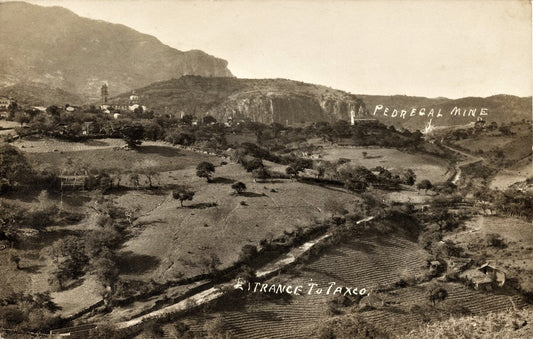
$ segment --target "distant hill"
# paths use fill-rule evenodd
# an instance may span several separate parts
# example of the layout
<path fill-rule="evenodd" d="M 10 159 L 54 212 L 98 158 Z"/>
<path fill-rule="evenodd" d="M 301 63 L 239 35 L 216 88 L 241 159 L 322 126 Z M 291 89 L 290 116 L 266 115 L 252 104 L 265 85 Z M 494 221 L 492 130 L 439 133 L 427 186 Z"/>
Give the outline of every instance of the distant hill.
<path fill-rule="evenodd" d="M 178 79 L 154 83 L 150 85 L 136 90 L 143 104 L 159 113 L 176 113 L 191 114 L 199 117 L 209 114 L 223 122 L 229 118 L 238 119 L 246 118 L 256 121 L 267 123 L 275 122 L 291 124 L 305 122 L 327 121 L 331 122 L 339 119 L 350 120 L 350 113 L 352 109 L 358 114 L 357 118 L 374 118 L 386 124 L 411 129 L 423 129 L 430 118 L 434 126 L 448 126 L 463 125 L 474 122 L 480 117 L 489 123 L 493 121 L 499 123 L 527 119 L 531 119 L 531 97 L 523 98 L 507 95 L 498 95 L 485 98 L 469 97 L 458 99 L 414 97 L 408 96 L 386 96 L 356 95 L 323 86 L 283 79 L 259 79 L 209 78 L 194 76 L 185 76 Z M 130 92 L 112 98 L 111 103 L 127 103 Z M 392 117 L 394 108 L 398 116 Z M 379 104 L 383 108 L 375 110 Z M 423 107 L 424 115 L 419 115 Z M 387 106 L 390 110 L 384 115 Z M 432 116 L 428 116 L 433 108 Z M 400 117 L 404 109 L 404 117 Z"/>
<path fill-rule="evenodd" d="M 60 105 L 62 106 L 66 104 L 75 105 L 83 104 L 84 100 L 79 96 L 58 88 L 52 88 L 46 84 L 38 83 L 20 83 L 15 85 L 0 88 L 0 96 L 16 98 L 16 102 L 20 105 L 29 106 L 41 106 Z"/>
<path fill-rule="evenodd" d="M 155 82 L 189 74 L 208 76 L 232 76 L 225 60 L 216 58 L 198 50 L 183 52 L 162 44 L 159 40 L 152 36 L 140 33 L 125 26 L 83 18 L 66 9 L 59 7 L 44 7 L 21 2 L 0 3 L 0 87 L 9 86 L 19 83 L 36 82 L 44 83 L 53 88 L 63 89 L 85 98 L 95 99 L 99 97 L 99 90 L 104 81 L 110 84 L 110 94 L 117 94 Z"/>
<path fill-rule="evenodd" d="M 413 129 L 422 129 L 431 117 L 433 126 L 444 126 L 463 125 L 475 121 L 480 117 L 489 123 L 493 121 L 498 123 L 514 121 L 525 119 L 531 120 L 532 114 L 532 97 L 520 97 L 509 95 L 497 95 L 484 98 L 478 97 L 467 97 L 458 99 L 438 98 L 431 98 L 397 95 L 392 96 L 358 95 L 365 103 L 370 115 L 375 117 L 387 124 Z M 435 110 L 433 117 L 427 116 L 431 109 Z M 402 110 L 407 111 L 404 118 L 400 116 Z M 395 108 L 398 112 L 397 117 L 392 117 Z M 420 115 L 421 108 L 425 108 L 424 115 Z M 486 115 L 479 115 L 483 108 Z M 415 109 L 414 116 L 409 115 Z M 442 116 L 437 118 L 439 110 Z M 388 112 L 384 111 L 389 108 Z"/>
<path fill-rule="evenodd" d="M 143 105 L 160 113 L 166 113 L 189 114 L 201 117 L 207 114 L 212 115 L 220 121 L 225 121 L 229 118 L 238 119 L 248 119 L 269 124 L 273 122 L 284 124 L 291 124 L 312 121 L 335 121 L 339 119 L 350 120 L 350 110 L 357 112 L 364 111 L 364 104 L 357 96 L 341 91 L 318 85 L 283 79 L 248 79 L 226 78 L 209 78 L 194 76 L 185 76 L 180 78 L 156 83 L 136 90 Z M 112 104 L 127 103 L 129 94 L 128 92 L 111 99 Z"/>

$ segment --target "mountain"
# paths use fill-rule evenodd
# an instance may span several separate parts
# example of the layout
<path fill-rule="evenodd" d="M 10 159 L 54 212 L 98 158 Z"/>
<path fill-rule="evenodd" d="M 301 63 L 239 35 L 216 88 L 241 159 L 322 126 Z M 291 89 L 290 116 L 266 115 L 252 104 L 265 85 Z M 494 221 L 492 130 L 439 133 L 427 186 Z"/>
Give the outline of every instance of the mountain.
<path fill-rule="evenodd" d="M 147 85 L 154 82 L 190 74 L 206 76 L 232 76 L 225 60 L 216 58 L 198 50 L 183 52 L 162 44 L 159 40 L 152 36 L 140 33 L 125 26 L 83 18 L 66 9 L 59 7 L 44 7 L 21 2 L 0 3 L 0 87 L 10 86 L 22 82 L 37 82 L 46 84 L 52 88 L 60 88 L 92 100 L 99 97 L 100 88 L 105 81 L 109 83 L 111 94 L 116 94 Z"/>
<path fill-rule="evenodd" d="M 248 79 L 226 78 L 208 78 L 196 76 L 184 76 L 178 79 L 155 83 L 136 90 L 142 104 L 155 111 L 161 113 L 191 114 L 200 117 L 209 114 L 221 121 L 225 121 L 229 118 L 238 119 L 247 119 L 268 124 L 274 122 L 291 124 L 312 121 L 334 121 L 340 119 L 350 120 L 350 111 L 364 112 L 364 104 L 357 96 L 341 91 L 322 86 L 284 79 Z M 127 104 L 129 93 L 125 93 L 109 100 L 113 104 Z"/>
<path fill-rule="evenodd" d="M 509 95 L 496 95 L 484 98 L 478 97 L 466 97 L 458 99 L 438 98 L 430 98 L 399 95 L 389 96 L 367 95 L 358 95 L 365 103 L 370 115 L 389 125 L 414 129 L 423 129 L 426 123 L 431 119 L 434 126 L 444 126 L 465 125 L 481 118 L 487 122 L 506 123 L 523 119 L 531 120 L 532 114 L 532 97 L 520 97 Z M 434 112 L 432 117 L 428 115 L 432 108 Z M 406 111 L 405 115 L 401 116 L 402 110 Z M 398 111 L 394 117 L 394 110 Z"/>
<path fill-rule="evenodd" d="M 85 101 L 80 96 L 58 88 L 54 88 L 42 83 L 19 83 L 15 85 L 0 88 L 0 96 L 16 98 L 17 104 L 25 106 L 36 106 L 65 105 L 63 104 L 77 105 L 81 104 Z"/>

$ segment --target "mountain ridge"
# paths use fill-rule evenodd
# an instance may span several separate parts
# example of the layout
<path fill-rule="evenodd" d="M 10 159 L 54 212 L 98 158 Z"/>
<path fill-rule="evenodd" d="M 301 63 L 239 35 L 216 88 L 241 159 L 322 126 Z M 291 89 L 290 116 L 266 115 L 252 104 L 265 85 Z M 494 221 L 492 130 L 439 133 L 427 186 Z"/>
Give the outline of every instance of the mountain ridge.
<path fill-rule="evenodd" d="M 193 76 L 185 76 L 180 78 L 154 83 L 135 90 L 143 104 L 159 113 L 175 113 L 199 116 L 210 114 L 220 121 L 243 118 L 265 123 L 277 122 L 282 124 L 291 123 L 326 121 L 331 122 L 339 119 L 350 120 L 350 114 L 353 109 L 358 119 L 376 119 L 386 124 L 411 129 L 423 129 L 431 118 L 435 126 L 464 125 L 476 121 L 482 109 L 486 109 L 482 118 L 488 122 L 494 121 L 498 123 L 531 118 L 531 97 L 520 97 L 509 95 L 496 95 L 484 98 L 478 97 L 468 97 L 456 99 L 413 97 L 401 95 L 381 96 L 354 94 L 324 86 L 285 79 L 206 78 Z M 405 118 L 386 116 L 382 115 L 385 107 L 403 109 L 408 113 Z M 130 93 L 126 92 L 112 98 L 110 102 L 114 104 L 126 104 Z M 412 108 L 425 108 L 425 116 L 408 116 Z M 455 107 L 461 110 L 461 114 L 449 115 Z M 382 105 L 384 109 L 373 115 L 377 105 Z M 468 116 L 469 109 L 476 109 L 475 116 Z M 427 116 L 431 108 L 435 110 L 432 118 Z M 437 117 L 439 110 L 442 116 Z M 467 114 L 460 116 L 466 110 Z"/>
<path fill-rule="evenodd" d="M 10 86 L 18 83 L 37 82 L 45 83 L 54 88 L 61 88 L 88 99 L 98 99 L 100 86 L 105 82 L 113 83 L 116 94 L 155 82 L 189 74 L 208 76 L 233 76 L 227 67 L 227 61 L 212 56 L 200 50 L 182 51 L 163 44 L 155 37 L 137 31 L 124 25 L 80 17 L 69 10 L 58 6 L 46 7 L 20 2 L 0 2 L 0 22 L 2 26 L 0 33 L 0 80 L 0 86 Z"/>

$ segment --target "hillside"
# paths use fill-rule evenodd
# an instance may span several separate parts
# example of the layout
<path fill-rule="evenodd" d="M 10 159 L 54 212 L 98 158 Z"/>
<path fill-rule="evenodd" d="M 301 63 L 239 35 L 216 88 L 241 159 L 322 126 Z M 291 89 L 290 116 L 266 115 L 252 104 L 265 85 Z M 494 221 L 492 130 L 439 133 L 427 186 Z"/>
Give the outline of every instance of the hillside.
<path fill-rule="evenodd" d="M 21 2 L 0 3 L 0 68 L 0 86 L 7 86 L 30 81 L 45 83 L 54 88 L 60 88 L 94 100 L 99 97 L 99 89 L 103 82 L 109 82 L 111 94 L 116 94 L 155 82 L 187 74 L 207 76 L 232 76 L 225 60 L 216 58 L 198 50 L 183 52 L 162 44 L 159 40 L 152 36 L 140 33 L 125 26 L 80 17 L 72 12 L 60 7 L 44 7 Z"/>
<path fill-rule="evenodd" d="M 72 105 L 82 104 L 85 101 L 79 96 L 59 88 L 54 88 L 42 83 L 35 83 L 21 83 L 11 86 L 0 88 L 0 96 L 16 98 L 17 103 L 20 105 L 30 105 L 28 106 L 37 105 L 42 106 L 71 104 Z"/>
<path fill-rule="evenodd" d="M 474 122 L 480 117 L 487 121 L 501 123 L 531 118 L 531 98 L 523 98 L 507 95 L 498 95 L 485 98 L 471 97 L 456 99 L 403 96 L 384 96 L 356 95 L 324 86 L 283 79 L 248 79 L 226 78 L 207 78 L 195 76 L 185 76 L 180 78 L 156 83 L 136 90 L 143 104 L 157 112 L 166 113 L 192 114 L 199 117 L 209 114 L 221 121 L 225 121 L 229 118 L 244 119 L 266 123 L 276 122 L 284 124 L 292 124 L 306 122 L 349 120 L 352 108 L 358 113 L 358 118 L 375 118 L 387 125 L 412 129 L 423 129 L 430 118 L 435 126 L 465 125 Z M 111 103 L 126 105 L 130 92 L 126 92 L 112 99 Z M 402 110 L 406 112 L 404 117 L 399 117 Z M 393 117 L 394 108 L 397 112 L 397 116 Z M 416 114 L 410 115 L 414 107 Z M 419 114 L 424 107 L 424 115 Z M 433 118 L 429 113 L 434 110 Z"/>
<path fill-rule="evenodd" d="M 199 117 L 209 114 L 221 121 L 225 121 L 229 118 L 238 119 L 246 119 L 266 123 L 278 122 L 283 124 L 287 123 L 291 124 L 312 121 L 334 121 L 340 119 L 349 120 L 351 109 L 358 113 L 360 108 L 364 112 L 364 104 L 359 98 L 349 93 L 322 86 L 284 79 L 248 79 L 226 78 L 206 78 L 195 76 L 186 76 L 179 78 L 152 84 L 146 87 L 136 90 L 143 104 L 157 112 L 192 114 Z M 130 93 L 125 93 L 111 100 L 112 103 L 126 103 Z"/>
<path fill-rule="evenodd" d="M 456 99 L 440 98 L 430 98 L 399 95 L 389 96 L 367 95 L 358 95 L 365 103 L 371 115 L 376 112 L 375 117 L 387 124 L 391 124 L 411 129 L 422 129 L 430 118 L 427 116 L 432 108 L 435 112 L 432 122 L 434 126 L 447 126 L 468 124 L 480 117 L 481 109 L 485 108 L 486 115 L 481 116 L 485 121 L 490 122 L 494 121 L 498 123 L 514 121 L 525 119 L 531 120 L 532 104 L 532 97 L 518 97 L 510 95 L 496 95 L 484 98 L 478 97 L 468 97 Z M 406 118 L 401 118 L 399 114 L 395 117 L 391 116 L 394 109 L 407 111 Z M 455 107 L 461 110 L 459 114 L 451 114 Z M 425 108 L 425 115 L 420 117 L 419 113 L 421 108 Z M 409 115 L 413 108 L 417 109 L 414 117 Z M 476 109 L 475 113 L 469 115 L 470 109 Z M 386 107 L 390 108 L 386 116 L 384 116 Z M 437 113 L 440 109 L 442 117 L 437 117 Z M 462 113 L 467 110 L 465 117 Z M 381 110 L 378 105 L 384 106 Z"/>

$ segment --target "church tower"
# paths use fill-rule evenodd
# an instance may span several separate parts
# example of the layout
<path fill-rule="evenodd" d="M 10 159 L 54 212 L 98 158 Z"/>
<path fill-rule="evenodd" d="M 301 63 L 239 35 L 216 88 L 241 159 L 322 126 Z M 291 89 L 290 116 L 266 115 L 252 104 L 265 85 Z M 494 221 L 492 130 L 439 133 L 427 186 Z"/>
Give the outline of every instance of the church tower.
<path fill-rule="evenodd" d="M 105 84 L 101 87 L 101 105 L 107 105 L 108 97 L 108 87 L 107 83 L 103 83 Z"/>

